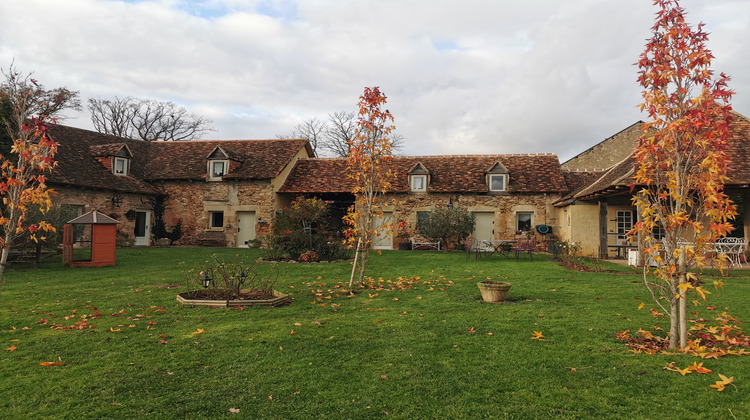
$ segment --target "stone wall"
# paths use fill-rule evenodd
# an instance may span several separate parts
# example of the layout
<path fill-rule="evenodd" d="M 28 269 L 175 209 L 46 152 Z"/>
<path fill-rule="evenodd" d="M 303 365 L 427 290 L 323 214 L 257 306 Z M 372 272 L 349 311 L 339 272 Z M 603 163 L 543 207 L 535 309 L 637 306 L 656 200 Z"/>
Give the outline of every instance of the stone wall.
<path fill-rule="evenodd" d="M 196 181 L 174 181 L 155 183 L 157 187 L 163 190 L 168 196 L 164 218 L 166 225 L 172 226 L 181 221 L 182 236 L 177 243 L 181 245 L 224 245 L 230 247 L 237 247 L 237 212 L 254 212 L 256 221 L 255 230 L 255 238 L 270 233 L 270 221 L 273 215 L 275 195 L 270 182 L 232 181 L 225 180 L 216 182 Z M 209 228 L 209 212 L 223 211 L 224 224 L 222 228 Z M 223 242 L 209 243 L 209 238 L 223 238 Z"/>
<path fill-rule="evenodd" d="M 120 222 L 117 226 L 117 235 L 118 239 L 134 239 L 134 230 L 135 224 L 134 219 L 128 219 L 126 213 L 130 210 L 152 211 L 145 194 L 118 193 L 107 191 L 86 190 L 75 188 L 54 186 L 54 190 L 58 192 L 52 198 L 54 204 L 60 204 L 80 206 L 80 215 L 95 210 L 114 218 Z M 119 207 L 112 201 L 116 194 L 121 200 Z"/>
<path fill-rule="evenodd" d="M 555 230 L 559 225 L 557 218 L 557 211 L 551 204 L 559 198 L 559 194 L 513 194 L 491 195 L 486 194 L 466 195 L 426 193 L 410 193 L 408 194 L 392 194 L 385 197 L 384 202 L 388 203 L 387 210 L 393 212 L 393 218 L 395 234 L 394 248 L 398 249 L 398 243 L 409 242 L 409 237 L 415 235 L 417 223 L 417 212 L 429 212 L 439 208 L 447 206 L 449 202 L 471 212 L 489 212 L 494 213 L 494 239 L 517 239 L 517 223 L 516 216 L 519 212 L 532 213 L 532 228 L 541 224 L 553 226 L 552 236 L 556 234 Z M 405 227 L 398 232 L 398 227 L 401 222 L 405 222 Z M 549 237 L 543 237 L 535 233 L 541 240 Z"/>
<path fill-rule="evenodd" d="M 642 123 L 638 122 L 628 127 L 618 133 L 594 146 L 565 162 L 561 164 L 561 168 L 570 170 L 581 169 L 606 169 L 620 162 L 629 156 L 633 151 L 641 134 L 641 127 Z"/>

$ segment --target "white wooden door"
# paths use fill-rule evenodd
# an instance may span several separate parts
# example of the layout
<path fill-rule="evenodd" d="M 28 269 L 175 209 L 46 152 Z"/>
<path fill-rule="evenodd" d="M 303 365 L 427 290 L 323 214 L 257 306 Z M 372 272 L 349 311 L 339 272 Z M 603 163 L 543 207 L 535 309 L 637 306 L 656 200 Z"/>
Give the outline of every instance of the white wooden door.
<path fill-rule="evenodd" d="M 244 212 L 237 212 L 237 246 L 240 247 L 245 248 L 249 247 L 248 242 L 251 240 L 255 239 L 256 223 L 256 217 L 255 212 Z"/>
<path fill-rule="evenodd" d="M 134 229 L 135 237 L 134 246 L 150 246 L 150 238 L 151 234 L 150 229 L 151 211 L 147 210 L 137 210 L 135 217 L 135 224 Z"/>
<path fill-rule="evenodd" d="M 475 220 L 475 226 L 474 231 L 472 234 L 473 239 L 478 241 L 493 240 L 494 238 L 494 212 L 474 212 Z"/>
<path fill-rule="evenodd" d="M 392 230 L 390 226 L 392 219 L 392 212 L 384 212 L 381 216 L 374 215 L 373 220 L 373 229 L 377 232 L 373 239 L 373 249 L 389 250 L 393 249 L 393 237 Z"/>

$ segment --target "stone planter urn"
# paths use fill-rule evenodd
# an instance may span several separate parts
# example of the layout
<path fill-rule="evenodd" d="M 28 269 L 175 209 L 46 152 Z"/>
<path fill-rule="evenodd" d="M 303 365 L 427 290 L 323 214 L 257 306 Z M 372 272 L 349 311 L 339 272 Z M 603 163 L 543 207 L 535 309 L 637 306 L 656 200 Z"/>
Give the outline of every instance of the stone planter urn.
<path fill-rule="evenodd" d="M 480 290 L 483 300 L 490 303 L 496 303 L 504 301 L 511 286 L 510 283 L 499 281 L 481 281 L 477 283 Z"/>

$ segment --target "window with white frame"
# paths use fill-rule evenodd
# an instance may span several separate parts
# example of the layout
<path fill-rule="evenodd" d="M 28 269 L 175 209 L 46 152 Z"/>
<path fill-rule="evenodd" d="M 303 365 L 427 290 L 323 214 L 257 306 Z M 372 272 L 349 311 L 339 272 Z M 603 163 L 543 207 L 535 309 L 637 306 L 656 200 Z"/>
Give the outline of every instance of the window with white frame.
<path fill-rule="evenodd" d="M 223 211 L 210 211 L 209 214 L 209 228 L 214 229 L 222 229 L 224 226 L 224 215 Z"/>
<path fill-rule="evenodd" d="M 507 187 L 507 174 L 489 174 L 488 176 L 489 186 L 489 190 L 493 192 L 497 192 L 506 191 Z"/>
<path fill-rule="evenodd" d="M 411 192 L 426 192 L 427 184 L 427 175 L 410 175 L 411 185 Z"/>
<path fill-rule="evenodd" d="M 519 212 L 517 215 L 517 231 L 526 232 L 531 231 L 532 221 L 532 213 L 523 212 Z"/>
<path fill-rule="evenodd" d="M 629 210 L 618 210 L 616 213 L 616 219 L 617 227 L 618 239 L 625 239 L 627 234 L 633 227 L 633 212 Z"/>
<path fill-rule="evenodd" d="M 225 160 L 210 160 L 209 163 L 209 180 L 220 180 L 227 172 L 228 166 L 228 162 Z"/>
<path fill-rule="evenodd" d="M 129 163 L 129 159 L 121 157 L 114 157 L 113 172 L 116 175 L 128 175 Z"/>

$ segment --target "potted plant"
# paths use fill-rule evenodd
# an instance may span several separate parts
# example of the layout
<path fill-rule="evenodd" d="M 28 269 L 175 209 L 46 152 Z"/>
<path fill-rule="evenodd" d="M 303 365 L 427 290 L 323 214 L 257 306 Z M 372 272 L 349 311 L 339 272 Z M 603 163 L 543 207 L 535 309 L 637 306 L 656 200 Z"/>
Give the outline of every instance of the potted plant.
<path fill-rule="evenodd" d="M 505 300 L 511 285 L 509 282 L 487 280 L 478 282 L 477 284 L 480 290 L 482 297 L 485 302 L 494 303 L 501 302 Z"/>

